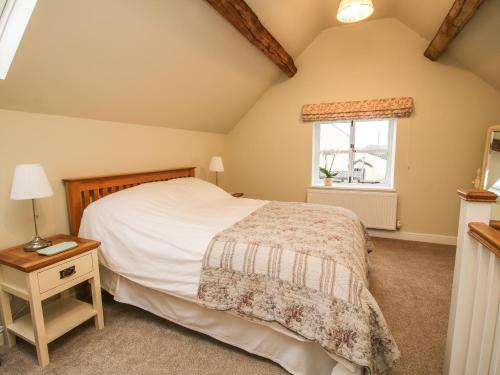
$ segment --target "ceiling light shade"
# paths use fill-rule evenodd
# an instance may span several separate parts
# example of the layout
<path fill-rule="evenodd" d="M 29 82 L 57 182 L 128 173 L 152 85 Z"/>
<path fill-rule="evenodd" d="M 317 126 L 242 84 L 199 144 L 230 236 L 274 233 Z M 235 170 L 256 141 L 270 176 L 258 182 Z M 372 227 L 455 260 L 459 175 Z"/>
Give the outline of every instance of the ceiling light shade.
<path fill-rule="evenodd" d="M 340 22 L 347 23 L 351 23 L 360 21 L 369 17 L 374 12 L 373 4 L 371 0 L 341 0 L 337 14 L 337 18 Z"/>

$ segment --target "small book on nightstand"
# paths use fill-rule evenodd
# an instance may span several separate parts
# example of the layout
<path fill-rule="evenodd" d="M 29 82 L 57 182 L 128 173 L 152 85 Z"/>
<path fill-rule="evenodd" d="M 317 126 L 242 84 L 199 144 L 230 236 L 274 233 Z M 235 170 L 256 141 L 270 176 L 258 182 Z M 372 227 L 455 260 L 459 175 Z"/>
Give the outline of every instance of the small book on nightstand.
<path fill-rule="evenodd" d="M 38 250 L 37 251 L 38 254 L 48 256 L 54 255 L 65 251 L 70 250 L 78 246 L 78 243 L 74 241 L 64 241 L 66 242 L 61 242 L 57 244 L 49 246 L 45 248 Z"/>

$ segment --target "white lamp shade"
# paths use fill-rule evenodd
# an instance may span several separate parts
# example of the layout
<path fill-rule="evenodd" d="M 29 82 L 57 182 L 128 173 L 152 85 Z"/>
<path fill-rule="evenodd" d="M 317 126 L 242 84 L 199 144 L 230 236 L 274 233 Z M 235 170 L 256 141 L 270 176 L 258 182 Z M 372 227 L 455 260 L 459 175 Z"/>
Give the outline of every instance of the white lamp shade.
<path fill-rule="evenodd" d="M 17 200 L 34 199 L 52 196 L 53 192 L 43 168 L 40 164 L 22 164 L 16 166 L 13 179 L 10 198 L 13 200 Z"/>
<path fill-rule="evenodd" d="M 372 0 L 341 0 L 337 14 L 337 18 L 340 22 L 347 23 L 357 22 L 367 18 L 372 14 L 374 10 Z"/>
<path fill-rule="evenodd" d="M 213 172 L 223 172 L 224 170 L 222 159 L 220 156 L 215 156 L 211 158 L 211 159 L 209 167 L 209 170 Z"/>

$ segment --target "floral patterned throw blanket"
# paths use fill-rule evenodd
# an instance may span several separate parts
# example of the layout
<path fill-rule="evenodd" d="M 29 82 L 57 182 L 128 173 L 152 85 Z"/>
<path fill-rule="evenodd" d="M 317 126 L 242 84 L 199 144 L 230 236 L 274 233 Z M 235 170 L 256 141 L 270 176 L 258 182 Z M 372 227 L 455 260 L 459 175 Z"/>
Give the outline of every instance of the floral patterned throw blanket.
<path fill-rule="evenodd" d="M 245 317 L 278 323 L 307 339 L 316 341 L 327 351 L 370 370 L 370 374 L 387 374 L 399 356 L 399 351 L 376 302 L 368 289 L 367 273 L 368 269 L 367 258 L 370 242 L 359 219 L 350 211 L 335 207 L 302 203 L 270 202 L 231 227 L 217 234 L 210 243 L 204 257 L 198 293 L 198 297 L 204 306 L 218 310 L 231 310 Z"/>

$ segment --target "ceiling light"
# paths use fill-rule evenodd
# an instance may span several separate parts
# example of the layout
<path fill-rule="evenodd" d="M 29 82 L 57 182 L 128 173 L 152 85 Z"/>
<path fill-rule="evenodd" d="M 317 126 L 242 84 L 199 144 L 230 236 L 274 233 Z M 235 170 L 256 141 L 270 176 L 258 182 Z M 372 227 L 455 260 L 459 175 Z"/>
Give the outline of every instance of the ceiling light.
<path fill-rule="evenodd" d="M 347 23 L 351 23 L 360 21 L 365 19 L 369 17 L 373 12 L 373 5 L 371 0 L 341 0 L 337 14 L 337 18 L 340 22 Z"/>

